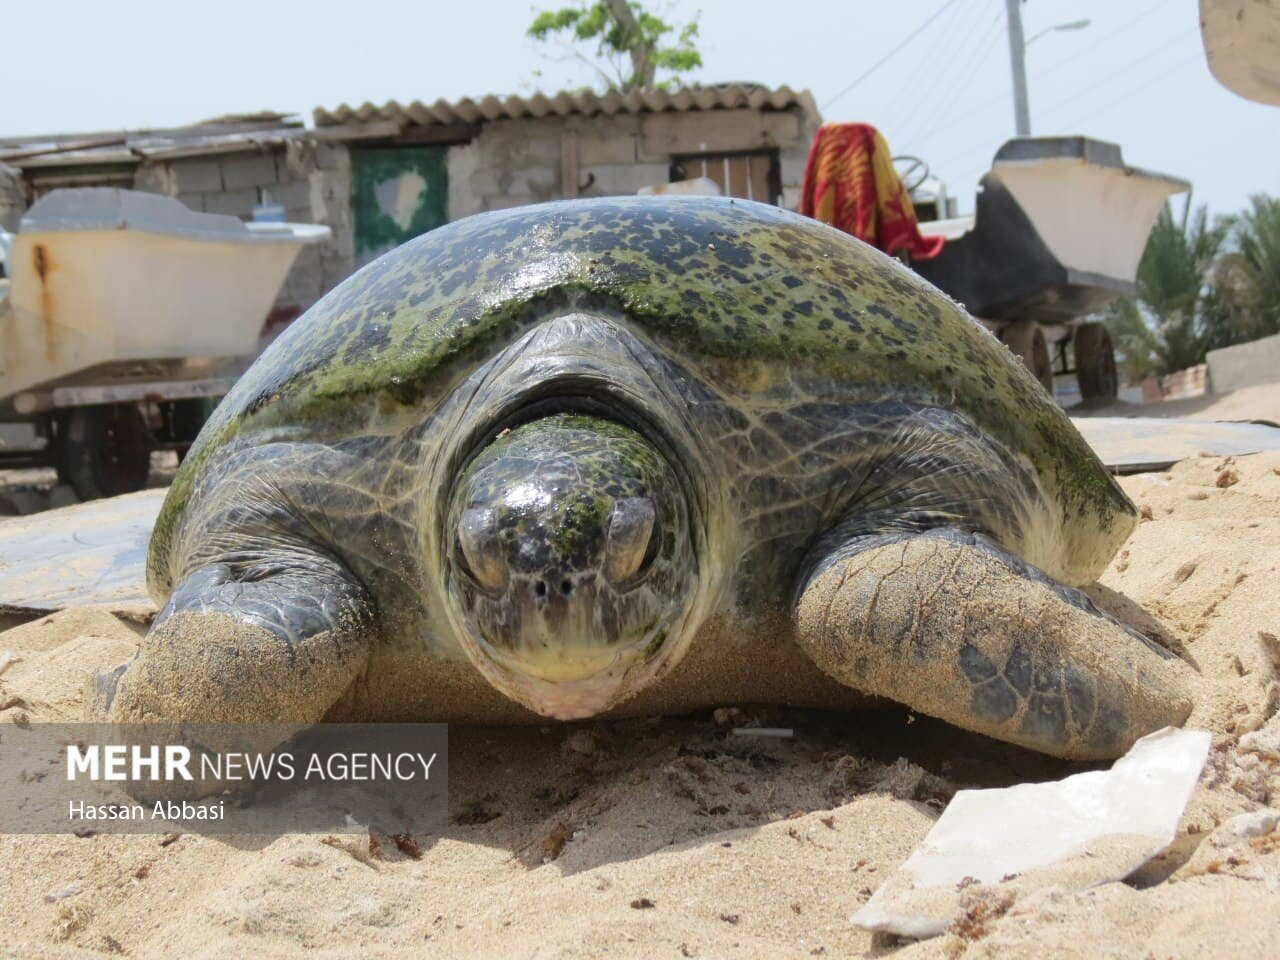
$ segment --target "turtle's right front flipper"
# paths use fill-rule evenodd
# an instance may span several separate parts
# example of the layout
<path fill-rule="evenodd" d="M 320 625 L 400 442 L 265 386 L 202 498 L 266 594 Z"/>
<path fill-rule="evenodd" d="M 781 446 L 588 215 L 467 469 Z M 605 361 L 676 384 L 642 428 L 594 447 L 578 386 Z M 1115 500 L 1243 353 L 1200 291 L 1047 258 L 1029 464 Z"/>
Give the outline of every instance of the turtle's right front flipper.
<path fill-rule="evenodd" d="M 1183 723 L 1192 708 L 1188 693 L 1189 668 L 1170 654 L 1096 609 L 1084 594 L 1056 582 L 980 535 L 945 529 L 918 534 L 892 534 L 854 538 L 820 559 L 799 590 L 795 611 L 798 642 L 826 673 L 851 687 L 903 703 L 919 711 L 973 731 L 1065 758 L 1109 758 L 1122 754 L 1138 738 L 1161 727 Z"/>
<path fill-rule="evenodd" d="M 303 724 L 318 722 L 349 686 L 365 665 L 370 647 L 374 617 L 367 591 L 335 560 L 318 554 L 287 552 L 206 564 L 190 572 L 175 590 L 132 661 L 97 677 L 91 687 L 90 717 L 113 722 L 278 723 Z"/>

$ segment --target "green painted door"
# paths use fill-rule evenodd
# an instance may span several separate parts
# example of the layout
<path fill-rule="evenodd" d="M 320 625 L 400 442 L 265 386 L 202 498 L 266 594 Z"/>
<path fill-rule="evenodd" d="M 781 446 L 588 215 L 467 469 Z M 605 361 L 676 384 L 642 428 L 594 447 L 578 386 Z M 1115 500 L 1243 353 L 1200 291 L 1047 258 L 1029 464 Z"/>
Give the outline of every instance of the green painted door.
<path fill-rule="evenodd" d="M 447 222 L 447 174 L 444 147 L 395 147 L 361 148 L 352 151 L 353 202 L 355 252 L 357 267 L 364 265 L 402 243 Z"/>

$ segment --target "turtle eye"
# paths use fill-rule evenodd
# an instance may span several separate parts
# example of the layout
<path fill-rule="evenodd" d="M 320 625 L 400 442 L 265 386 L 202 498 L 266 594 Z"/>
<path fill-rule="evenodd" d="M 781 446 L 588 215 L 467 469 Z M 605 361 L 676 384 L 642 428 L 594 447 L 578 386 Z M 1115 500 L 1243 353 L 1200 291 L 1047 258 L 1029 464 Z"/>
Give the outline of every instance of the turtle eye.
<path fill-rule="evenodd" d="M 486 592 L 497 593 L 506 585 L 506 571 L 497 534 L 497 522 L 493 509 L 469 508 L 464 510 L 458 524 L 457 555 L 460 568 Z"/>
<path fill-rule="evenodd" d="M 653 501 L 646 497 L 617 499 L 610 519 L 605 552 L 605 572 L 609 580 L 618 586 L 629 585 L 647 572 L 656 555 L 658 538 L 655 534 L 656 510 Z"/>

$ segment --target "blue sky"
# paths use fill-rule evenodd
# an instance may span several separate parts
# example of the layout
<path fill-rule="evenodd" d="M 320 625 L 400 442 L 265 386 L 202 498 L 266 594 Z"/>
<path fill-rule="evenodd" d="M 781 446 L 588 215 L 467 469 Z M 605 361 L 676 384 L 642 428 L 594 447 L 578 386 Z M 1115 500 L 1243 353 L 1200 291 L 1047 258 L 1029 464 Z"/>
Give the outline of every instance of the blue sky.
<path fill-rule="evenodd" d="M 0 133 L 9 135 L 176 125 L 225 113 L 272 109 L 305 114 L 317 105 L 551 91 L 592 82 L 591 72 L 577 63 L 551 61 L 523 34 L 535 10 L 530 0 L 443 2 L 225 0 L 217 3 L 141 0 L 6 2 L 0 8 L 8 80 L 0 116 Z M 871 121 L 884 131 L 894 152 L 922 155 L 969 209 L 974 186 L 998 145 L 1014 131 L 1003 0 L 705 0 L 658 3 L 672 20 L 686 20 L 699 11 L 705 67 L 690 78 L 705 82 L 749 80 L 812 90 L 827 119 Z M 1033 133 L 1080 133 L 1121 143 L 1127 162 L 1192 180 L 1196 199 L 1220 214 L 1241 208 L 1254 191 L 1280 195 L 1280 108 L 1251 103 L 1218 86 L 1208 71 L 1199 37 L 1197 0 L 1027 0 L 1022 13 L 1028 38 L 1055 24 L 1089 18 L 1087 29 L 1044 34 L 1027 51 Z M 919 36 L 837 100 L 839 93 L 926 21 Z"/>

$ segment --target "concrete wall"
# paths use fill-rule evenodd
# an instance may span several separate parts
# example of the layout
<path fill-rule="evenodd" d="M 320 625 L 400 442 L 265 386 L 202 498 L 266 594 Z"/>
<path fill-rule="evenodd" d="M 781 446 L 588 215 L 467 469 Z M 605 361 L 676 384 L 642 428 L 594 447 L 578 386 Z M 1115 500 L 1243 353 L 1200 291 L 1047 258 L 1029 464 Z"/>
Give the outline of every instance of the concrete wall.
<path fill-rule="evenodd" d="M 276 299 L 277 307 L 287 312 L 304 310 L 354 270 L 354 249 L 350 202 L 350 158 L 347 146 L 322 141 L 296 140 L 268 150 L 239 152 L 145 163 L 135 173 L 135 189 L 173 196 L 193 210 L 251 219 L 253 207 L 264 200 L 284 206 L 286 221 L 329 225 L 334 234 L 327 243 L 302 248 Z"/>
<path fill-rule="evenodd" d="M 1207 352 L 1207 362 L 1211 390 L 1216 393 L 1224 393 L 1259 384 L 1280 382 L 1280 333 L 1250 342 Z"/>
<path fill-rule="evenodd" d="M 1160 379 L 1162 393 L 1165 400 L 1183 399 L 1201 396 L 1208 392 L 1207 364 L 1199 364 L 1167 375 Z"/>
<path fill-rule="evenodd" d="M 643 186 L 668 182 L 672 157 L 701 153 L 716 154 L 765 149 L 778 149 L 784 205 L 794 208 L 798 203 L 805 162 L 816 124 L 799 110 L 765 111 L 743 109 L 598 116 L 506 119 L 485 123 L 471 142 L 449 148 L 447 155 L 450 221 L 479 212 L 573 196 L 633 195 Z M 582 189 L 565 191 L 566 176 Z"/>

